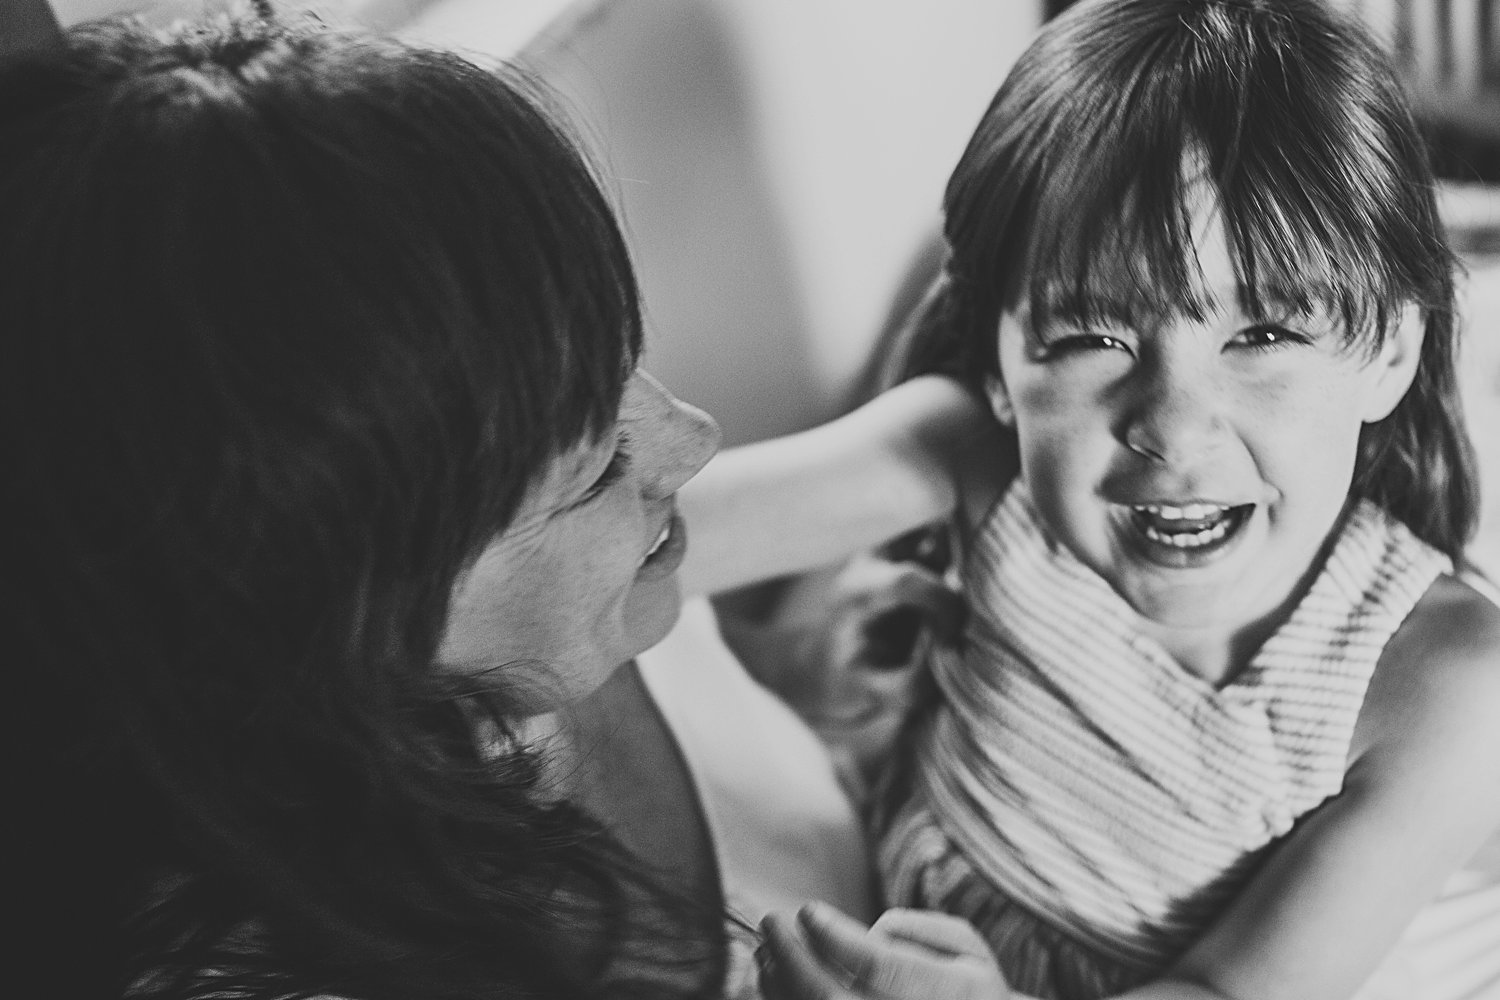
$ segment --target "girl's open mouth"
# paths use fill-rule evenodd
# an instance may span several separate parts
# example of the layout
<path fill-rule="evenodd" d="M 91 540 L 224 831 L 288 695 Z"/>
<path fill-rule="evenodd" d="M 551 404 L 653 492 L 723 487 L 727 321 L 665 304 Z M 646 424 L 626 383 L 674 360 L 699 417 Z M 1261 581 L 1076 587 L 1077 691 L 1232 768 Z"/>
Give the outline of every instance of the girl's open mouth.
<path fill-rule="evenodd" d="M 1172 564 L 1181 564 L 1183 556 L 1204 556 L 1225 548 L 1254 512 L 1255 504 L 1228 505 L 1213 503 L 1192 502 L 1180 505 L 1156 504 L 1131 505 L 1129 520 L 1148 555 L 1156 555 L 1168 558 Z"/>

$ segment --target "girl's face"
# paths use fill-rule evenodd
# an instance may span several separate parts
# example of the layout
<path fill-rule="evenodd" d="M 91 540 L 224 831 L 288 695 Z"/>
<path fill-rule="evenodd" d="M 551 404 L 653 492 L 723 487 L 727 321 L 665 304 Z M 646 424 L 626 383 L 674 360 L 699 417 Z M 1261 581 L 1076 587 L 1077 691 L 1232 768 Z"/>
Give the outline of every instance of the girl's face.
<path fill-rule="evenodd" d="M 681 607 L 676 575 L 686 547 L 686 533 L 675 509 L 674 492 L 696 473 L 717 450 L 720 432 L 710 416 L 676 399 L 642 371 L 628 382 L 616 425 L 597 441 L 586 441 L 556 459 L 527 496 L 510 527 L 493 541 L 455 586 L 438 662 L 445 670 L 475 676 L 494 670 L 497 681 L 522 700 L 521 714 L 547 713 L 592 692 L 619 666 L 662 639 L 674 623 Z"/>
<path fill-rule="evenodd" d="M 1381 419 L 1399 402 L 1415 372 L 1422 334 L 1417 311 L 1408 308 L 1378 354 L 1346 342 L 1337 316 L 1267 305 L 1268 317 L 1244 313 L 1223 226 L 1207 185 L 1197 185 L 1192 228 L 1208 305 L 1203 318 L 1139 314 L 1124 278 L 1089 304 L 1055 299 L 1044 316 L 1032 316 L 1026 303 L 1002 316 L 997 336 L 1001 378 L 991 391 L 995 410 L 1019 435 L 1022 472 L 1041 518 L 1079 559 L 1111 584 L 1171 652 L 1190 667 L 1206 647 L 1221 670 L 1224 651 L 1239 649 L 1238 639 L 1260 641 L 1292 599 L 1346 505 L 1362 423 Z"/>

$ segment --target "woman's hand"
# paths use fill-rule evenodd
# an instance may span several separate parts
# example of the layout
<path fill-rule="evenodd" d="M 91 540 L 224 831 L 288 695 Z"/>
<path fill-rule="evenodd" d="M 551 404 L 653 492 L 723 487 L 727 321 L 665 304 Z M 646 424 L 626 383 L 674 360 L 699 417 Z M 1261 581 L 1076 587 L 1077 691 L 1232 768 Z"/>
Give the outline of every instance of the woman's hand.
<path fill-rule="evenodd" d="M 770 913 L 761 924 L 766 938 L 757 954 L 761 968 L 761 988 L 768 1000 L 1008 1000 L 1012 995 L 984 940 L 966 920 L 937 912 L 902 909 L 887 910 L 870 928 L 826 904 L 809 903 L 794 913 Z"/>

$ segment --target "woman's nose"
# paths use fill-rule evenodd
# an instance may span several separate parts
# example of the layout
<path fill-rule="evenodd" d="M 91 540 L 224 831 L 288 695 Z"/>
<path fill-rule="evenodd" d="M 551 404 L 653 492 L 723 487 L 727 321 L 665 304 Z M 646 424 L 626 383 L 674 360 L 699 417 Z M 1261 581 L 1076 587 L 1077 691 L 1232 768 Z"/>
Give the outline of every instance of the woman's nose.
<path fill-rule="evenodd" d="M 1121 438 L 1130 450 L 1152 461 L 1171 466 L 1183 466 L 1215 448 L 1221 439 L 1225 424 L 1222 408 L 1222 397 L 1209 374 L 1183 366 L 1156 361 L 1142 366 L 1138 376 L 1138 392 L 1129 410 Z"/>
<path fill-rule="evenodd" d="M 652 497 L 664 497 L 676 491 L 701 469 L 718 450 L 722 434 L 715 420 L 701 409 L 679 400 L 648 375 L 641 373 L 640 377 L 649 396 L 649 442 L 644 447 L 643 489 Z"/>

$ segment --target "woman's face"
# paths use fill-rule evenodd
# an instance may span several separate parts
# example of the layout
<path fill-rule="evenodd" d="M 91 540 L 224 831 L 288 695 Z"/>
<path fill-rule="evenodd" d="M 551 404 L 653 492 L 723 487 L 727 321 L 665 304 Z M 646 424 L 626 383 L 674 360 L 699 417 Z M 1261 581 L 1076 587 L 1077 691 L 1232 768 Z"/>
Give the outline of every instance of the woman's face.
<path fill-rule="evenodd" d="M 554 460 L 528 494 L 511 525 L 485 548 L 472 567 L 456 582 L 438 660 L 442 669 L 474 677 L 496 670 L 496 679 L 519 699 L 521 715 L 547 713 L 590 693 L 620 665 L 661 640 L 676 621 L 681 605 L 675 573 L 685 552 L 686 534 L 675 508 L 675 493 L 717 450 L 720 432 L 710 416 L 676 399 L 651 377 L 639 371 L 628 382 L 616 424 L 597 440 L 585 441 Z"/>

